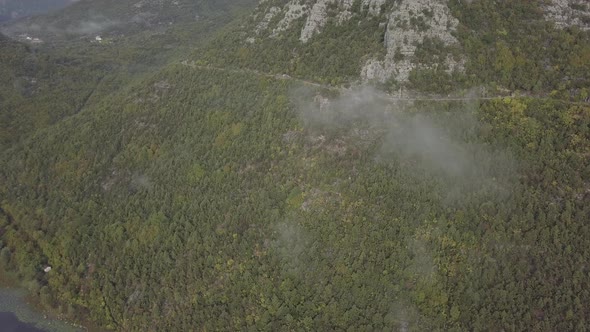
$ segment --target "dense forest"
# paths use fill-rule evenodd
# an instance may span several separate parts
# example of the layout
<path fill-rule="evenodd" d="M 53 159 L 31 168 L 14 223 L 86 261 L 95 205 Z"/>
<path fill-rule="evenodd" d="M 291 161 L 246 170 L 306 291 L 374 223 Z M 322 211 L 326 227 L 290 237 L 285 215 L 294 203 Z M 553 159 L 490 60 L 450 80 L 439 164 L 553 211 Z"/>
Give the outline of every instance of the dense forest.
<path fill-rule="evenodd" d="M 64 49 L 48 47 L 33 48 L 3 37 L 0 42 L 0 269 L 20 281 L 47 311 L 71 320 L 90 320 L 108 330 L 368 331 L 383 330 L 418 331 L 583 331 L 588 329 L 590 293 L 590 131 L 590 32 L 575 28 L 559 29 L 541 18 L 537 1 L 451 3 L 450 9 L 460 22 L 456 51 L 468 57 L 464 73 L 456 77 L 437 70 L 414 70 L 406 87 L 416 94 L 445 96 L 420 100 L 394 100 L 387 94 L 396 84 L 358 85 L 358 74 L 365 57 L 383 55 L 383 26 L 360 10 L 357 19 L 341 25 L 329 21 L 323 33 L 301 45 L 294 30 L 250 44 L 242 41 L 254 24 L 241 6 L 221 24 L 182 22 L 155 40 L 131 31 L 124 41 L 102 48 L 72 40 L 71 63 L 63 66 Z M 445 46 L 432 39 L 419 46 L 415 56 L 426 62 Z M 446 94 L 464 95 L 474 88 L 487 91 L 486 99 L 449 100 Z M 23 77 L 37 78 L 36 89 Z M 166 42 L 179 48 L 165 51 Z"/>

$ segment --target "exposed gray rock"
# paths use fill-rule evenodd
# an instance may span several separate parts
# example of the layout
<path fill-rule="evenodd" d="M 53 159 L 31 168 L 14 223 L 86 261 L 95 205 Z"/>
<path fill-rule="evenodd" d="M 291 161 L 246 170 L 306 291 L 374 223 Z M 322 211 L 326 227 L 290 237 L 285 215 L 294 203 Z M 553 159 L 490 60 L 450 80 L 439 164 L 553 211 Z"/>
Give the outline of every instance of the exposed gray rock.
<path fill-rule="evenodd" d="M 383 20 L 382 24 L 387 26 L 384 38 L 384 45 L 386 49 L 386 55 L 383 60 L 369 59 L 362 68 L 360 75 L 363 80 L 375 80 L 384 82 L 392 78 L 402 83 L 407 81 L 411 71 L 422 65 L 415 63 L 414 54 L 417 47 L 427 39 L 436 39 L 442 41 L 444 45 L 453 45 L 459 42 L 450 34 L 456 27 L 458 22 L 450 13 L 446 0 L 397 0 L 393 5 L 385 0 L 361 0 L 360 5 L 362 10 Z M 268 0 L 259 1 L 258 11 L 256 15 L 259 19 L 255 29 L 257 35 L 266 30 L 272 31 L 270 36 L 275 37 L 292 27 L 294 20 L 305 19 L 305 23 L 300 33 L 300 42 L 306 43 L 315 35 L 320 34 L 330 18 L 336 19 L 339 24 L 353 18 L 355 0 L 290 0 L 282 7 Z M 442 64 L 449 72 L 463 69 L 463 61 L 447 56 L 441 60 Z M 256 41 L 250 36 L 246 41 L 251 43 Z M 279 18 L 278 22 L 273 27 L 271 22 Z"/>
<path fill-rule="evenodd" d="M 341 23 L 353 17 L 351 11 L 353 0 L 318 0 L 311 9 L 307 17 L 306 23 L 301 32 L 300 40 L 304 43 L 308 41 L 314 34 L 320 32 L 328 20 L 328 5 L 333 4 L 337 4 L 339 9 L 337 16 L 338 23 Z"/>
<path fill-rule="evenodd" d="M 334 1 L 332 0 L 318 0 L 313 6 L 308 16 L 304 27 L 301 32 L 300 40 L 305 43 L 312 37 L 314 33 L 318 32 L 325 24 L 328 18 L 327 15 L 327 6 Z"/>
<path fill-rule="evenodd" d="M 368 10 L 370 14 L 377 16 L 381 13 L 381 9 L 385 3 L 387 1 L 385 0 L 362 0 L 362 6 Z"/>
<path fill-rule="evenodd" d="M 399 82 L 406 82 L 410 73 L 418 65 L 411 61 L 418 45 L 428 38 L 441 40 L 446 45 L 452 45 L 458 42 L 450 33 L 456 28 L 458 21 L 450 15 L 446 0 L 402 0 L 390 12 L 384 41 L 387 52 L 384 60 L 378 61 L 372 59 L 368 60 L 361 72 L 361 77 L 365 80 L 375 80 L 385 82 L 392 77 Z M 462 70 L 462 63 L 450 60 L 446 65 L 454 70 Z"/>
<path fill-rule="evenodd" d="M 556 27 L 561 28 L 576 26 L 583 30 L 590 30 L 590 3 L 586 0 L 551 0 L 549 4 L 545 8 L 545 15 L 546 19 L 555 22 Z"/>
<path fill-rule="evenodd" d="M 276 37 L 282 32 L 290 28 L 295 20 L 304 17 L 306 18 L 305 24 L 301 31 L 300 40 L 305 43 L 314 35 L 321 32 L 329 17 L 328 9 L 330 5 L 335 5 L 337 9 L 336 16 L 336 21 L 341 24 L 353 17 L 352 11 L 355 0 L 290 0 L 281 8 L 275 6 L 271 6 L 269 0 L 260 0 L 256 16 L 260 18 L 256 28 L 257 35 L 262 31 L 272 29 L 271 37 Z M 379 15 L 386 0 L 362 0 L 361 7 L 373 15 Z M 282 15 L 282 17 L 276 26 L 269 26 L 269 23 L 273 18 Z"/>
<path fill-rule="evenodd" d="M 302 4 L 297 0 L 291 0 L 283 9 L 282 11 L 285 12 L 284 16 L 279 22 L 277 26 L 273 30 L 272 36 L 276 36 L 280 33 L 286 30 L 291 26 L 292 22 L 302 17 L 308 13 L 308 8 L 307 4 Z"/>
<path fill-rule="evenodd" d="M 255 30 L 256 34 L 258 34 L 263 31 L 267 29 L 270 22 L 277 14 L 281 12 L 281 10 L 279 7 L 273 6 L 266 13 L 261 21 L 257 25 Z"/>

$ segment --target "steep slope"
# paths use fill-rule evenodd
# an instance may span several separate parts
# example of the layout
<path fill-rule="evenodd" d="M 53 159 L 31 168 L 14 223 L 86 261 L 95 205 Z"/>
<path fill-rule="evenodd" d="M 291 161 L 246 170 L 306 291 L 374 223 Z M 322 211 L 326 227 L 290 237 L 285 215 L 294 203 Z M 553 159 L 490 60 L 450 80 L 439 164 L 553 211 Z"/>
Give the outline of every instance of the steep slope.
<path fill-rule="evenodd" d="M 262 1 L 249 18 L 234 20 L 189 55 L 121 84 L 118 89 L 59 122 L 38 130 L 0 155 L 0 266 L 17 275 L 46 308 L 71 320 L 86 317 L 107 328 L 124 331 L 145 330 L 350 330 L 361 331 L 582 330 L 590 316 L 588 250 L 590 203 L 590 110 L 583 96 L 588 86 L 587 33 L 577 28 L 559 29 L 545 19 L 538 2 L 430 2 L 435 8 L 413 16 L 424 33 L 401 30 L 389 21 L 428 4 L 420 1 L 267 1 Z M 375 83 L 381 87 L 413 89 L 418 98 L 401 101 L 368 85 L 339 87 L 361 81 L 365 64 L 387 65 L 390 44 L 414 48 L 407 82 Z M 458 101 L 441 98 L 420 99 L 421 94 L 472 88 L 482 83 L 491 95 L 509 87 L 530 95 Z M 450 24 L 446 43 L 431 36 L 441 26 L 425 20 L 430 16 Z M 436 66 L 450 58 L 464 59 L 464 69 L 453 74 Z M 419 44 L 396 41 L 398 33 Z M 544 44 L 522 44 L 524 38 Z M 53 266 L 49 273 L 40 272 L 45 265 Z"/>
<path fill-rule="evenodd" d="M 100 67 L 102 63 L 98 61 L 92 64 L 84 64 L 78 59 L 65 56 L 59 56 L 40 53 L 26 45 L 12 40 L 0 34 L 0 151 L 2 151 L 28 134 L 57 122 L 64 117 L 79 111 L 88 100 L 95 89 L 101 77 L 105 75 L 105 70 Z"/>
<path fill-rule="evenodd" d="M 73 314 L 87 311 L 93 320 L 117 330 L 168 329 L 251 329 L 274 330 L 352 328 L 360 330 L 393 329 L 431 330 L 497 328 L 569 330 L 582 320 L 563 317 L 587 317 L 587 268 L 574 263 L 588 258 L 590 253 L 582 248 L 588 236 L 588 165 L 590 109 L 556 102 L 504 99 L 473 106 L 457 104 L 392 105 L 370 90 L 339 98 L 328 92 L 324 98 L 280 80 L 216 70 L 171 66 L 89 110 L 35 135 L 24 147 L 2 156 L 3 263 L 33 281 L 28 286 L 41 295 L 45 304 Z M 44 263 L 53 266 L 51 273 L 39 274 Z M 575 294 L 571 301 L 560 297 L 563 292 Z"/>
<path fill-rule="evenodd" d="M 557 89 L 565 98 L 584 99 L 582 89 L 588 86 L 587 68 L 589 33 L 582 18 L 567 29 L 551 20 L 551 11 L 543 1 L 514 1 L 495 4 L 488 1 L 373 1 L 310 0 L 306 1 L 261 1 L 251 18 L 250 24 L 227 34 L 225 42 L 233 47 L 230 52 L 225 47 L 223 54 L 204 55 L 205 61 L 212 63 L 230 63 L 240 66 L 253 66 L 261 70 L 298 76 L 336 85 L 358 81 L 376 81 L 394 92 L 401 88 L 429 93 L 446 94 L 475 86 L 484 86 L 494 94 L 505 89 L 547 94 Z M 582 17 L 590 9 L 572 4 L 578 16 Z"/>
<path fill-rule="evenodd" d="M 142 10 L 162 10 L 159 14 L 166 18 L 181 13 L 183 17 L 173 22 L 166 21 L 165 28 L 160 25 L 136 25 L 133 20 L 121 21 L 127 13 L 122 9 L 127 8 L 138 9 L 129 2 L 119 1 L 115 3 L 96 1 L 80 1 L 64 10 L 47 16 L 39 16 L 26 20 L 27 24 L 37 28 L 23 31 L 31 34 L 17 35 L 18 41 L 9 41 L 3 36 L 0 55 L 5 61 L 1 64 L 4 75 L 0 78 L 4 95 L 0 102 L 2 120 L 0 124 L 1 131 L 0 150 L 18 142 L 30 133 L 56 123 L 65 117 L 72 115 L 147 73 L 160 67 L 175 58 L 198 46 L 248 6 L 248 2 L 241 2 L 237 5 L 221 2 L 207 1 L 195 2 L 188 6 L 174 5 L 175 10 L 165 11 L 166 4 L 162 2 L 145 2 Z M 81 24 L 100 9 L 104 18 L 110 16 L 109 20 L 121 22 L 116 31 L 125 31 L 126 35 L 117 35 L 109 38 L 107 34 L 99 42 L 92 33 L 91 38 L 79 37 L 90 32 L 76 32 L 72 41 L 61 33 L 68 30 L 67 26 Z M 8 30 L 23 26 L 22 21 L 9 26 Z M 43 32 L 43 43 L 34 42 Z M 188 16 L 192 17 L 190 23 L 182 18 Z M 191 15 L 201 15 L 197 21 Z"/>

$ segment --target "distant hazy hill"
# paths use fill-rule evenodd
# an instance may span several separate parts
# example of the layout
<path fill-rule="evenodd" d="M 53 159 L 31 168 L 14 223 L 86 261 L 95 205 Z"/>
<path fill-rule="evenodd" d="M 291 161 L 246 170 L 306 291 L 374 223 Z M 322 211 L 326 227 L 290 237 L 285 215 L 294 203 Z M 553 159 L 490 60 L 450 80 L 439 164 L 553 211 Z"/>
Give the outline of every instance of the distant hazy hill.
<path fill-rule="evenodd" d="M 0 23 L 2 22 L 38 14 L 45 13 L 49 11 L 59 9 L 79 0 L 0 0 Z"/>

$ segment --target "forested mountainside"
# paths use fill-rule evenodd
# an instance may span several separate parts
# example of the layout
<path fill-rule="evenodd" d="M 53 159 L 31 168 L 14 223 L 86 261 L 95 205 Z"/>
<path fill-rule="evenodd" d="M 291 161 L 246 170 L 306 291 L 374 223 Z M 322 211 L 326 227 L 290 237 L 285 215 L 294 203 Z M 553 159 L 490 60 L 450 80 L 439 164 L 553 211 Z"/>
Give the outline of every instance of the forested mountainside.
<path fill-rule="evenodd" d="M 187 13 L 183 7 L 175 7 L 177 15 L 198 11 L 201 15 L 199 20 L 188 21 L 180 19 L 167 23 L 165 28 L 138 30 L 133 27 L 133 20 L 127 25 L 117 24 L 118 35 L 109 29 L 97 40 L 96 35 L 99 31 L 72 32 L 64 34 L 68 30 L 67 26 L 84 25 L 88 14 L 100 11 L 102 16 L 113 21 L 124 19 L 125 12 L 122 8 L 137 10 L 136 3 L 120 1 L 114 3 L 102 1 L 80 1 L 64 10 L 49 16 L 38 16 L 26 20 L 26 30 L 23 21 L 18 21 L 4 28 L 15 40 L 0 34 L 0 91 L 2 112 L 0 116 L 0 150 L 17 143 L 30 133 L 53 124 L 68 116 L 78 113 L 84 108 L 106 97 L 111 93 L 167 63 L 172 59 L 200 46 L 215 32 L 241 13 L 248 2 L 233 5 L 228 3 L 207 1 L 195 2 Z M 145 2 L 146 6 L 156 6 L 151 2 Z"/>
<path fill-rule="evenodd" d="M 3 151 L 29 134 L 58 122 L 63 118 L 76 113 L 90 100 L 100 80 L 106 73 L 104 66 L 104 61 L 97 60 L 92 63 L 84 63 L 83 59 L 76 59 L 65 55 L 49 54 L 45 52 L 40 52 L 33 47 L 10 39 L 0 33 L 0 109 L 0 151 Z"/>
<path fill-rule="evenodd" d="M 47 310 L 70 320 L 90 320 L 107 329 L 124 331 L 163 330 L 257 330 L 444 331 L 487 330 L 564 331 L 588 329 L 590 293 L 590 104 L 590 37 L 587 4 L 577 1 L 337 1 L 262 1 L 249 7 L 202 2 L 227 14 L 222 24 L 200 26 L 183 21 L 149 39 L 159 24 L 126 29 L 126 38 L 106 45 L 63 36 L 43 47 L 3 39 L 0 51 L 3 85 L 0 109 L 3 126 L 3 152 L 0 156 L 0 264 L 4 272 L 19 279 Z M 75 111 L 36 127 L 37 118 L 69 108 L 50 107 L 19 90 L 19 78 L 29 75 L 21 54 L 43 60 L 49 71 L 61 68 L 56 60 L 60 49 L 76 48 L 71 61 L 84 59 L 85 66 L 68 65 L 59 70 L 77 71 L 102 61 L 118 64 L 105 72 L 115 82 Z M 137 2 L 106 2 L 96 10 L 137 10 Z M 76 93 L 48 83 L 47 91 L 58 101 Z M 100 3 L 82 0 L 63 13 Z M 166 52 L 169 40 L 191 44 Z M 113 54 L 132 54 L 121 65 Z M 94 85 L 88 77 L 74 75 L 82 84 Z M 175 2 L 151 1 L 150 5 L 169 6 Z M 183 18 L 197 15 L 186 6 Z M 36 108 L 22 108 L 35 100 Z M 39 19 L 58 22 L 53 16 Z"/>

